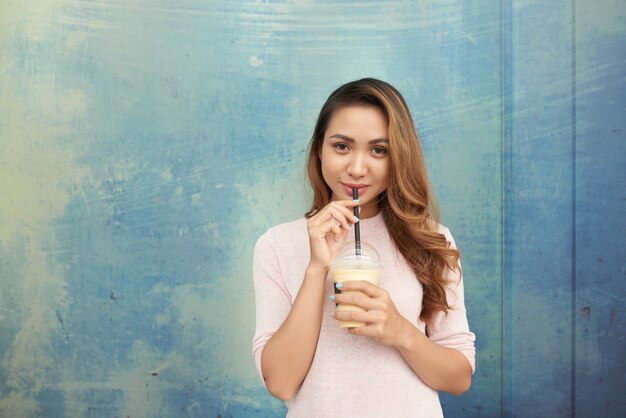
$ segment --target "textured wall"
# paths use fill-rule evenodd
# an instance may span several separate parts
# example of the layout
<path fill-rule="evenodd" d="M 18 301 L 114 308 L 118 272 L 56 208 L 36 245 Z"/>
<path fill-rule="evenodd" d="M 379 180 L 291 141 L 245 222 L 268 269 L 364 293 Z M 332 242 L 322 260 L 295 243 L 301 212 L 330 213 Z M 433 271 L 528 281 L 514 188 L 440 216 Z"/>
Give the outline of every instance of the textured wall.
<path fill-rule="evenodd" d="M 517 2 L 503 10 L 505 64 L 503 74 L 505 121 L 505 195 L 504 342 L 505 376 L 504 411 L 521 416 L 539 416 L 622 417 L 626 411 L 623 345 L 626 333 L 624 280 L 626 276 L 626 192 L 624 188 L 626 175 L 626 3 L 613 1 L 591 2 L 574 1 L 560 2 Z"/>
<path fill-rule="evenodd" d="M 471 391 L 458 398 L 441 395 L 448 416 L 619 416 L 626 410 L 624 368 L 625 193 L 626 9 L 623 2 L 436 0 L 372 2 L 335 1 L 249 2 L 242 1 L 0 0 L 0 417 L 206 417 L 260 417 L 284 415 L 284 406 L 265 393 L 254 370 L 250 349 L 254 319 L 250 258 L 255 239 L 270 225 L 300 217 L 308 204 L 303 175 L 304 151 L 320 106 L 334 87 L 365 75 L 386 79 L 404 93 L 423 138 L 430 174 L 441 204 L 443 223 L 450 227 L 463 253 L 470 323 L 477 335 L 478 367 Z"/>

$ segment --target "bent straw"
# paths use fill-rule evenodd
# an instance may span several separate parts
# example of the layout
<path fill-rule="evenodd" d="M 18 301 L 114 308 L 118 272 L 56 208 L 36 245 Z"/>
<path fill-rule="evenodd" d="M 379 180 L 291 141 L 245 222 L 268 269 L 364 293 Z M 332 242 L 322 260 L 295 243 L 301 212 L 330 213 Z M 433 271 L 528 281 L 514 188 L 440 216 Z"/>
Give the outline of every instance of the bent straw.
<path fill-rule="evenodd" d="M 355 224 L 355 251 L 357 256 L 361 256 L 360 230 L 360 221 Z M 352 188 L 353 196 L 353 201 L 358 201 L 358 188 L 354 187 L 356 188 Z M 359 206 L 358 205 L 353 208 L 353 213 L 356 219 L 360 215 L 358 210 Z"/>

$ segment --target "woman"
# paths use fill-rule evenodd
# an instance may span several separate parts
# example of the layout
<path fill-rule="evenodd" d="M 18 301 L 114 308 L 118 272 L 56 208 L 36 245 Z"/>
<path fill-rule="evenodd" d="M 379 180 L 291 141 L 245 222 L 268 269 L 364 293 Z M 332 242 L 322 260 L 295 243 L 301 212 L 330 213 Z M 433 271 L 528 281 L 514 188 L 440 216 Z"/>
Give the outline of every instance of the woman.
<path fill-rule="evenodd" d="M 253 352 L 262 381 L 272 395 L 285 401 L 291 417 L 442 417 L 437 390 L 460 394 L 469 389 L 475 361 L 474 334 L 469 330 L 465 310 L 459 253 L 447 228 L 439 225 L 416 132 L 407 105 L 398 91 L 387 83 L 374 79 L 362 79 L 344 85 L 331 94 L 322 108 L 310 144 L 308 156 L 308 174 L 314 193 L 312 208 L 303 219 L 270 228 L 256 243 L 253 270 L 257 316 Z M 364 295 L 335 294 L 329 265 L 344 243 L 356 221 L 360 223 L 361 239 L 375 247 L 381 257 L 383 266 L 379 287 L 365 281 L 344 282 L 342 290 L 360 290 Z M 338 320 L 364 321 L 366 326 L 345 330 L 338 327 Z M 364 307 L 364 312 L 335 311 L 336 302 Z M 352 201 L 352 187 L 359 188 L 359 201 Z M 352 215 L 355 204 L 360 207 L 359 218 Z"/>

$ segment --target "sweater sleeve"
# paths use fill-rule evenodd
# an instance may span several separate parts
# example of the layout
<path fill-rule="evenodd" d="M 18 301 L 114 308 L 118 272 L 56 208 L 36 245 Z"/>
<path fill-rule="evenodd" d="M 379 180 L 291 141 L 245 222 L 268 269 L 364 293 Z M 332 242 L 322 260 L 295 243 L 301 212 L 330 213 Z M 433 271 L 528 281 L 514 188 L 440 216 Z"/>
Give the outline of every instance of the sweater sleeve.
<path fill-rule="evenodd" d="M 430 325 L 426 327 L 426 334 L 432 341 L 446 347 L 455 349 L 465 355 L 469 362 L 472 370 L 472 375 L 475 371 L 475 335 L 469 329 L 464 299 L 463 275 L 461 265 L 459 260 L 459 271 L 446 269 L 444 274 L 447 274 L 449 284 L 446 293 L 448 303 L 451 308 L 447 313 L 439 311 L 435 313 Z M 450 247 L 456 249 L 456 245 L 452 236 L 447 228 L 441 227 L 444 234 L 450 245 Z"/>
<path fill-rule="evenodd" d="M 255 333 L 252 344 L 252 351 L 256 367 L 262 382 L 266 386 L 261 367 L 261 354 L 266 344 L 282 324 L 290 311 L 292 305 L 290 294 L 284 282 L 277 251 L 271 241 L 271 230 L 260 237 L 255 246 L 253 262 L 253 278 L 255 294 L 256 324 Z"/>

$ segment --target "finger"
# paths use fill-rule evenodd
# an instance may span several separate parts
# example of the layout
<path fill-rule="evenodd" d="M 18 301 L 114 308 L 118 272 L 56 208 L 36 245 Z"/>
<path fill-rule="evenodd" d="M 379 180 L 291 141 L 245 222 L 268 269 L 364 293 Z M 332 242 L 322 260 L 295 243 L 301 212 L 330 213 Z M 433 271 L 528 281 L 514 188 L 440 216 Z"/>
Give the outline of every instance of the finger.
<path fill-rule="evenodd" d="M 381 341 L 381 336 L 377 329 L 376 325 L 370 325 L 366 324 L 365 326 L 348 328 L 348 332 L 351 334 L 356 335 L 369 337 L 374 339 L 377 341 Z"/>
<path fill-rule="evenodd" d="M 368 296 L 360 293 L 352 292 L 345 292 L 342 287 L 342 293 L 334 295 L 335 296 L 334 300 L 336 304 L 337 303 L 347 305 L 352 305 L 360 307 L 366 310 L 379 310 L 384 308 L 379 301 Z"/>
<path fill-rule="evenodd" d="M 363 292 L 366 295 L 372 298 L 380 297 L 385 295 L 386 291 L 378 286 L 368 281 L 364 280 L 354 280 L 350 281 L 343 282 L 342 291 L 354 291 L 354 290 Z"/>
<path fill-rule="evenodd" d="M 328 222 L 330 222 L 330 229 L 334 234 L 339 235 L 340 235 L 342 231 L 342 227 L 340 223 L 334 219 L 332 219 Z"/>
<path fill-rule="evenodd" d="M 376 320 L 376 315 L 370 312 L 364 311 L 356 311 L 340 310 L 336 310 L 333 315 L 334 319 L 342 321 L 354 321 L 359 322 L 370 323 Z"/>
<path fill-rule="evenodd" d="M 309 227 L 309 232 L 310 236 L 320 239 L 325 238 L 328 233 L 341 234 L 343 230 L 340 224 L 334 219 L 330 218 L 324 222 L 313 226 Z"/>
<path fill-rule="evenodd" d="M 353 219 L 353 207 L 358 205 L 359 203 L 354 201 L 346 200 L 341 200 L 339 201 L 335 201 L 331 202 L 318 213 L 323 217 L 325 217 L 327 212 L 332 212 L 336 213 L 338 211 L 342 213 L 346 218 Z"/>
<path fill-rule="evenodd" d="M 334 241 L 338 243 L 339 242 L 341 241 L 342 237 L 342 233 L 345 229 L 342 228 L 340 224 L 336 223 L 337 222 L 333 220 L 334 223 L 331 229 L 333 236 Z"/>
<path fill-rule="evenodd" d="M 347 219 L 351 220 L 351 224 L 358 222 L 358 217 L 355 218 L 354 211 L 353 207 L 358 204 L 357 202 L 347 201 L 339 201 L 337 202 L 333 202 L 334 205 L 337 210 L 341 211 L 341 212 Z M 342 203 L 349 203 L 350 205 L 351 206 L 347 206 Z"/>
<path fill-rule="evenodd" d="M 342 227 L 349 230 L 350 229 L 350 225 L 355 223 L 356 221 L 353 214 L 349 210 L 344 207 L 336 205 L 331 203 L 321 211 L 312 218 L 311 217 L 309 227 L 319 226 L 330 220 L 334 220 L 342 225 Z"/>
<path fill-rule="evenodd" d="M 344 245 L 342 244 L 345 242 L 349 232 L 342 228 L 340 233 L 333 233 L 333 238 L 335 243 Z"/>
<path fill-rule="evenodd" d="M 353 214 L 346 215 L 343 211 L 337 208 L 333 208 L 331 212 L 331 218 L 336 222 L 344 229 L 349 231 L 352 224 L 356 223 L 357 219 L 355 218 Z"/>

